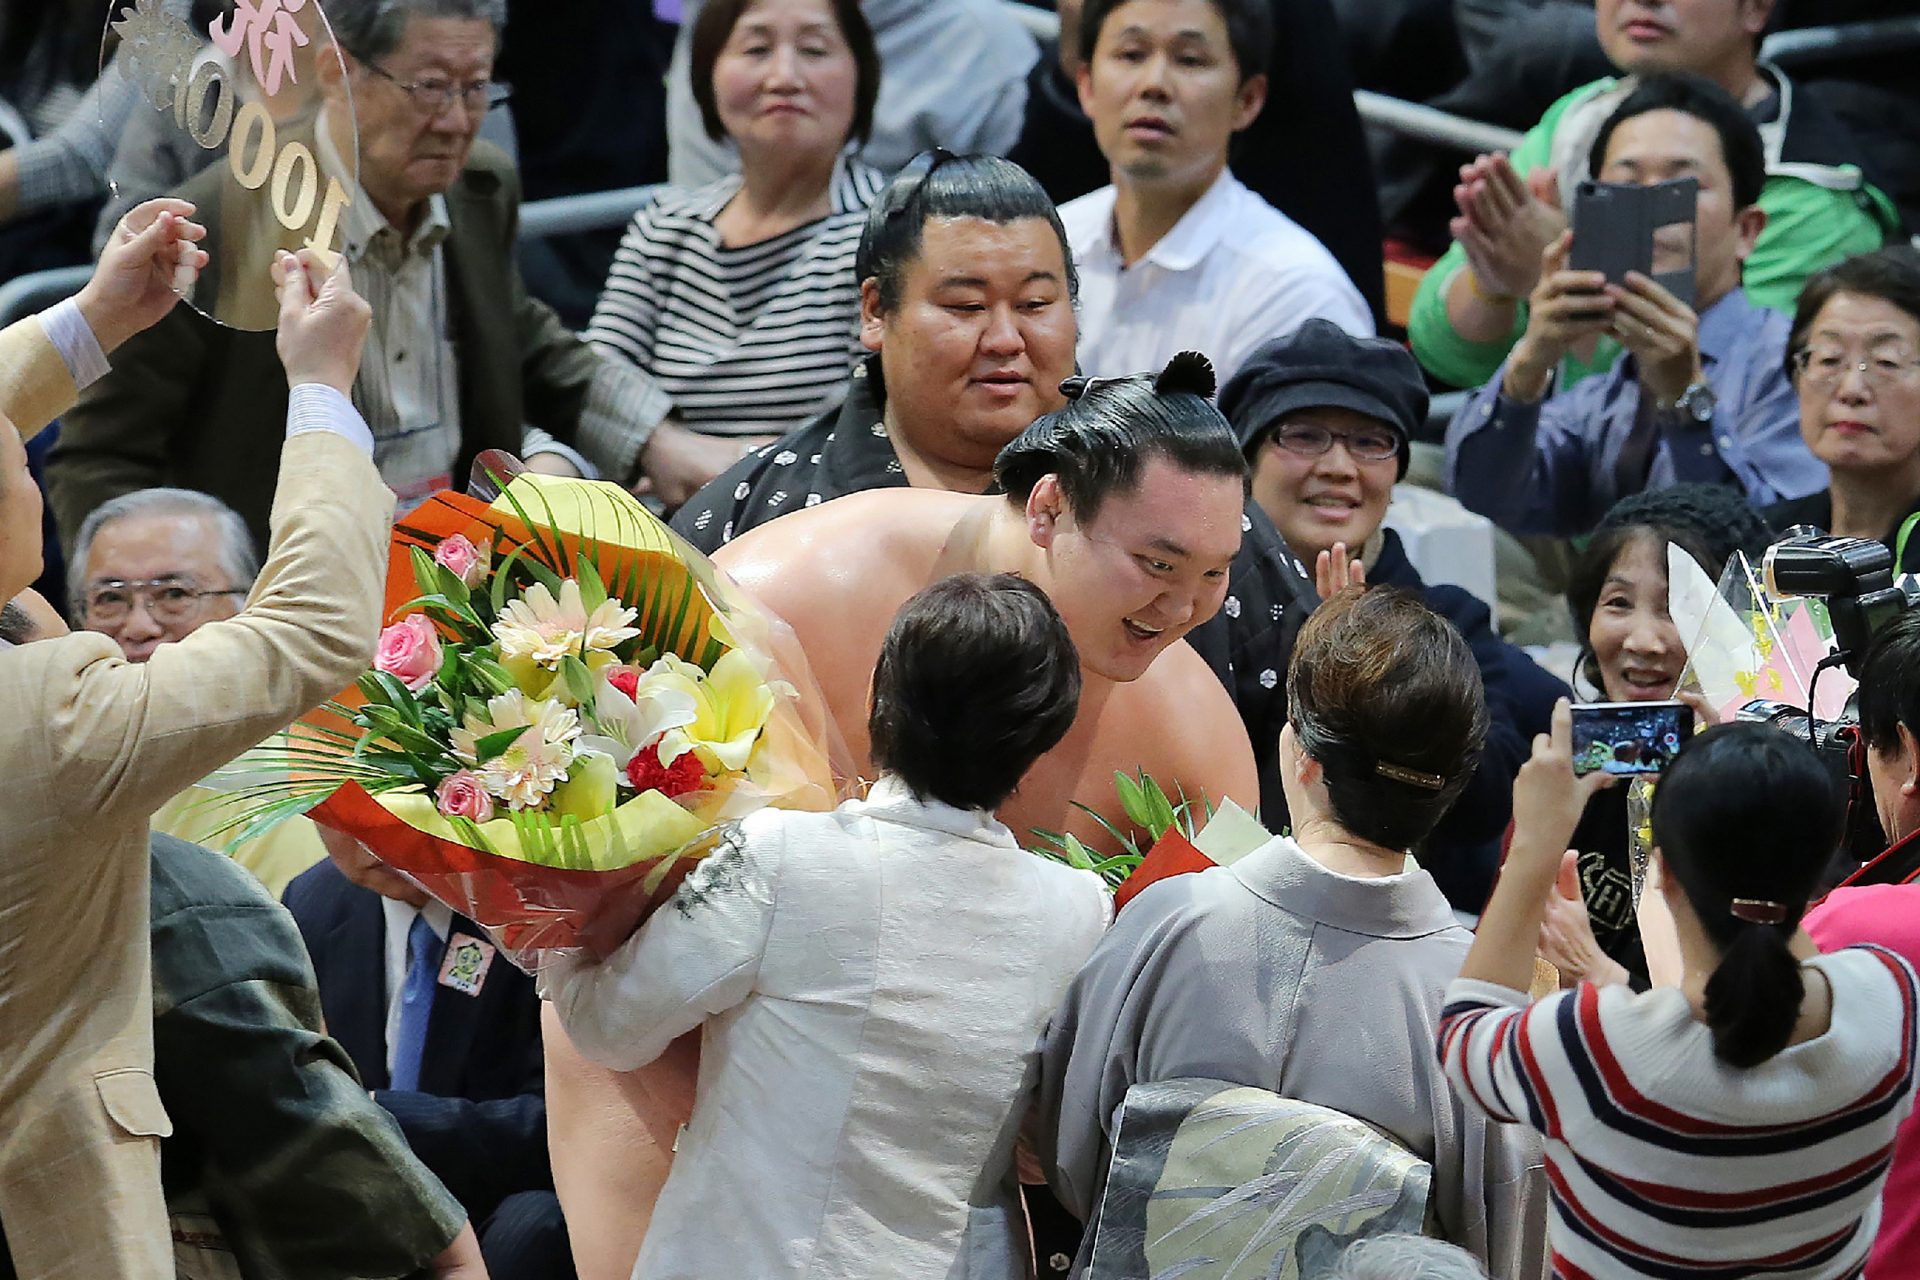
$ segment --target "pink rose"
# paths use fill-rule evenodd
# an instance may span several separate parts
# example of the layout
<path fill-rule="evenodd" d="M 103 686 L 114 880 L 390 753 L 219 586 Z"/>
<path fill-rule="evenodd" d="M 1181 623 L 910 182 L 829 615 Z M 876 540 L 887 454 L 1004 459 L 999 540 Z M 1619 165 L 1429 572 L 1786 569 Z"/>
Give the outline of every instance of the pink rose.
<path fill-rule="evenodd" d="M 479 779 L 472 771 L 463 769 L 447 777 L 436 790 L 436 806 L 441 815 L 468 819 L 478 824 L 493 818 L 493 804 L 490 796 L 483 788 Z"/>
<path fill-rule="evenodd" d="M 441 541 L 436 547 L 434 553 L 435 563 L 449 570 L 468 587 L 474 587 L 484 578 L 488 567 L 486 559 L 477 547 L 466 536 L 454 534 Z"/>
<path fill-rule="evenodd" d="M 376 669 L 395 677 L 410 691 L 418 693 L 431 684 L 441 665 L 442 659 L 440 642 L 432 623 L 422 614 L 411 614 L 383 630 L 379 637 L 374 665 Z"/>

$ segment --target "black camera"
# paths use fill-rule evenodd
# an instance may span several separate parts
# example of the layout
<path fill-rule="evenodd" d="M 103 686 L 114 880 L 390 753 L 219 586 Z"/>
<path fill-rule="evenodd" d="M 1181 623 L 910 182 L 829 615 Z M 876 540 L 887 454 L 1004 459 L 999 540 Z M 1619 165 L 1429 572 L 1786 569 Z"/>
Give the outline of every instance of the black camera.
<path fill-rule="evenodd" d="M 1920 590 L 1894 581 L 1892 552 L 1880 541 L 1789 531 L 1789 536 L 1768 549 L 1763 562 L 1763 577 L 1769 595 L 1820 598 L 1826 606 L 1838 649 L 1813 672 L 1808 693 L 1810 704 L 1822 670 L 1841 665 L 1858 680 L 1863 656 L 1875 632 L 1920 602 Z M 1767 723 L 1805 737 L 1848 787 L 1848 816 L 1845 840 L 1826 883 L 1835 883 L 1883 851 L 1886 843 L 1872 800 L 1855 699 L 1850 699 L 1840 718 L 1822 721 L 1809 710 L 1774 701 L 1751 701 L 1738 710 L 1735 719 Z"/>
<path fill-rule="evenodd" d="M 1764 582 L 1773 597 L 1798 596 L 1824 599 L 1838 646 L 1836 660 L 1858 679 L 1859 663 L 1870 640 L 1880 628 L 1920 602 L 1920 593 L 1894 582 L 1892 552 L 1880 541 L 1822 535 L 1791 536 L 1769 548 L 1763 560 Z"/>

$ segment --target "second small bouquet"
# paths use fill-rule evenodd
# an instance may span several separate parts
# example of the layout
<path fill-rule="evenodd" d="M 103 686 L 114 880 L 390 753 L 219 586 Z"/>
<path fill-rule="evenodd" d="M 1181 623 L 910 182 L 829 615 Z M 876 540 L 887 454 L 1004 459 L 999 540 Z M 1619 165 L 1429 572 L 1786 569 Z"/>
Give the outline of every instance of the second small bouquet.
<path fill-rule="evenodd" d="M 714 845 L 724 825 L 764 806 L 827 809 L 836 801 L 824 730 L 808 723 L 797 683 L 809 679 L 790 634 L 626 493 L 612 485 L 521 474 L 493 502 L 442 493 L 396 528 L 389 579 L 388 625 L 356 692 L 295 726 L 283 749 L 284 777 L 249 787 L 241 837 L 299 812 L 353 836 L 435 896 L 489 929 L 521 967 L 534 969 L 551 954 L 582 950 L 598 956 L 616 947 Z"/>

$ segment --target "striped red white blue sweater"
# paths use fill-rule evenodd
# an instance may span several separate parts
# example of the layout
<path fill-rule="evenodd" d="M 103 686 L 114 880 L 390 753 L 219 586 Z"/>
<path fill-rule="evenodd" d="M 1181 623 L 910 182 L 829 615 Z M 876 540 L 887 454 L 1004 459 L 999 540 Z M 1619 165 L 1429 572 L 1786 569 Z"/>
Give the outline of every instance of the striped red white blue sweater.
<path fill-rule="evenodd" d="M 1496 1120 L 1527 1125 L 1544 1135 L 1552 1208 L 1549 1230 L 1554 1275 L 1564 1280 L 1762 1276 L 1808 1280 L 1858 1275 L 1872 1242 L 1896 1129 L 1913 1105 L 1917 979 L 1905 961 L 1887 950 L 1862 945 L 1810 961 L 1827 977 L 1833 993 L 1830 1029 L 1748 1070 L 1727 1066 L 1713 1055 L 1710 1033 L 1678 990 L 1582 987 L 1529 1004 L 1523 993 L 1473 980 L 1457 979 L 1448 990 L 1437 1042 L 1441 1061 L 1456 1091 Z"/>

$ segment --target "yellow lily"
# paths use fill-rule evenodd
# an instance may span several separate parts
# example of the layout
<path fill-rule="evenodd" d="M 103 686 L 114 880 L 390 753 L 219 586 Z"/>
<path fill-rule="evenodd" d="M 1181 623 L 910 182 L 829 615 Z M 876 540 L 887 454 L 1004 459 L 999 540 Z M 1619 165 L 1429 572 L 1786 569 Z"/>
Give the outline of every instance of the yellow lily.
<path fill-rule="evenodd" d="M 692 700 L 696 716 L 690 724 L 668 730 L 660 743 L 660 759 L 668 765 L 687 749 L 697 752 L 710 773 L 744 771 L 775 704 L 775 693 L 753 661 L 742 650 L 729 650 L 716 663 L 709 674 L 671 654 L 661 657 L 642 678 L 641 686 L 671 688 Z"/>

